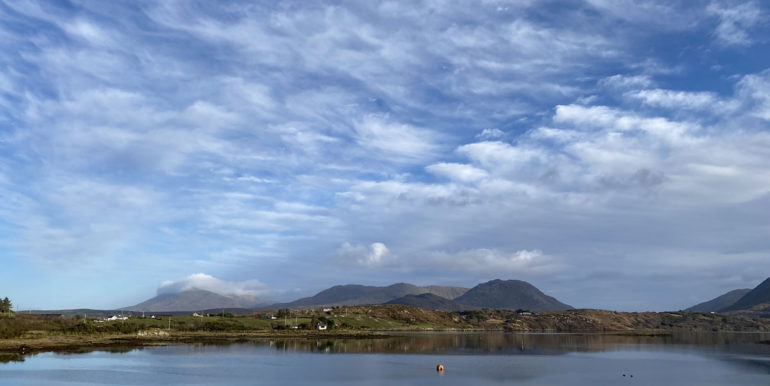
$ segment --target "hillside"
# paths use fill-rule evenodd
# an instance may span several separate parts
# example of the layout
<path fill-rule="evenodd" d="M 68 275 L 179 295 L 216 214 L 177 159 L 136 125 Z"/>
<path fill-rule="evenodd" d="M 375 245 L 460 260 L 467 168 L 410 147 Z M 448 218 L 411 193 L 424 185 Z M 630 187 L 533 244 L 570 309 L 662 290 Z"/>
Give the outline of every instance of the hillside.
<path fill-rule="evenodd" d="M 144 302 L 122 309 L 127 311 L 148 312 L 199 311 L 212 309 L 235 308 L 252 308 L 258 306 L 260 302 L 257 298 L 250 296 L 222 295 L 209 291 L 196 289 L 175 293 L 169 293 L 161 294 Z"/>
<path fill-rule="evenodd" d="M 468 289 L 460 287 L 429 286 L 421 287 L 405 283 L 398 283 L 384 287 L 357 285 L 338 285 L 322 291 L 311 297 L 304 298 L 288 303 L 281 303 L 262 307 L 266 309 L 289 308 L 294 309 L 330 306 L 380 304 L 409 295 L 416 295 L 428 293 L 440 296 L 452 296 L 463 293 Z"/>
<path fill-rule="evenodd" d="M 457 311 L 472 309 L 477 307 L 465 306 L 452 300 L 429 293 L 417 295 L 408 295 L 390 301 L 384 304 L 391 305 L 403 305 L 415 307 L 426 310 Z"/>
<path fill-rule="evenodd" d="M 539 312 L 542 311 L 558 311 L 572 309 L 569 305 L 560 302 L 554 298 L 545 294 L 531 284 L 524 281 L 516 280 L 507 280 L 503 281 L 498 279 L 477 285 L 461 296 L 453 300 L 462 304 L 481 308 L 504 309 L 511 310 L 522 309 Z"/>
<path fill-rule="evenodd" d="M 731 305 L 722 309 L 721 311 L 729 311 L 746 310 L 759 305 L 770 303 L 770 277 L 756 287 L 747 293 Z"/>
<path fill-rule="evenodd" d="M 716 312 L 732 305 L 742 297 L 752 290 L 750 289 L 737 289 L 728 292 L 715 298 L 705 302 L 703 302 L 686 309 L 685 311 L 698 312 Z"/>
<path fill-rule="evenodd" d="M 470 289 L 463 287 L 441 286 L 430 285 L 430 286 L 419 287 L 427 290 L 426 294 L 427 293 L 433 294 L 440 297 L 448 299 L 454 299 L 466 293 Z"/>

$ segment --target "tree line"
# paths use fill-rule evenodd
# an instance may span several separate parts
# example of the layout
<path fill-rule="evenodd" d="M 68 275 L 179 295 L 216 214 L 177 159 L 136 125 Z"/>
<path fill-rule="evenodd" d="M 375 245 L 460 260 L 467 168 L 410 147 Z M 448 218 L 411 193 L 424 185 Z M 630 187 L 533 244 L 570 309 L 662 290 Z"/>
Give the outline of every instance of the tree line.
<path fill-rule="evenodd" d="M 0 312 L 4 313 L 8 313 L 11 312 L 12 306 L 12 304 L 8 297 L 6 297 L 0 301 Z"/>

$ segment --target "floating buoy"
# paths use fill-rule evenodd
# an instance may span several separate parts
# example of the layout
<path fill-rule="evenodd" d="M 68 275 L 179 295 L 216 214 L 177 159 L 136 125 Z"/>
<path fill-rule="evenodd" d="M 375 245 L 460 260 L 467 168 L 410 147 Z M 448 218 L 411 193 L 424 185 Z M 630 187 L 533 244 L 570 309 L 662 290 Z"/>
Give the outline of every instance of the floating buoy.
<path fill-rule="evenodd" d="M 443 372 L 444 370 L 444 366 L 442 364 L 438 364 L 436 370 L 439 372 Z"/>

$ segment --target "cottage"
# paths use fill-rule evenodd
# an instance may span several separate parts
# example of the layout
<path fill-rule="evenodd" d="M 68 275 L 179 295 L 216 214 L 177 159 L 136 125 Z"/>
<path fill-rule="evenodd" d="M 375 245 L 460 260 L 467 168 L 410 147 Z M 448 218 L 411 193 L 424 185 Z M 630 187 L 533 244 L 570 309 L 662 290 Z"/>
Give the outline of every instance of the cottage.
<path fill-rule="evenodd" d="M 319 321 L 316 325 L 316 329 L 320 331 L 326 330 L 327 328 L 327 324 L 323 322 Z"/>

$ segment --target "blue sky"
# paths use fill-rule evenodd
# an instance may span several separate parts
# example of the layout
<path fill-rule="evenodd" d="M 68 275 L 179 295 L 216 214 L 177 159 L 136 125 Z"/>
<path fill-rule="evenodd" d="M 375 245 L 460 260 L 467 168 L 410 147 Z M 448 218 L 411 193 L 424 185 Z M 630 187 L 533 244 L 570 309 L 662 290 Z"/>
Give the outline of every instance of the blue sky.
<path fill-rule="evenodd" d="M 68 2 L 0 1 L 0 290 L 23 308 L 116 307 L 137 303 L 164 289 L 197 286 L 272 299 L 292 299 L 333 285 L 349 283 L 384 285 L 396 282 L 471 286 L 494 278 L 527 280 L 572 306 L 628 310 L 680 309 L 735 288 L 751 287 L 770 275 L 770 26 L 767 3 L 752 1 L 525 1 L 426 2 L 222 2 L 194 1 Z"/>

